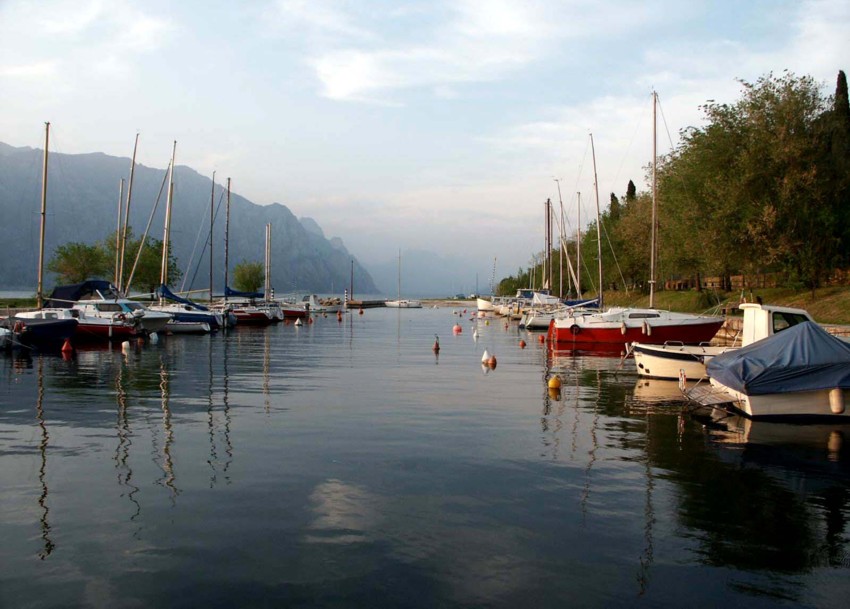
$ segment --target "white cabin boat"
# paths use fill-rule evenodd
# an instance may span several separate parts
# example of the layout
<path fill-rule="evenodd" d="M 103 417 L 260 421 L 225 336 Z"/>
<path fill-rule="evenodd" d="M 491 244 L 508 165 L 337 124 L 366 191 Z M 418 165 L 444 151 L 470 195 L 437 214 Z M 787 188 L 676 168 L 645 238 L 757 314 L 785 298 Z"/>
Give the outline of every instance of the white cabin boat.
<path fill-rule="evenodd" d="M 801 309 L 753 303 L 743 303 L 739 307 L 744 313 L 740 344 L 729 346 L 713 346 L 708 344 L 694 345 L 686 345 L 677 341 L 668 341 L 660 345 L 635 342 L 630 346 L 640 376 L 664 379 L 678 379 L 684 376 L 688 380 L 697 380 L 706 378 L 706 365 L 713 357 L 734 349 L 751 344 L 805 321 L 814 321 L 807 311 Z"/>

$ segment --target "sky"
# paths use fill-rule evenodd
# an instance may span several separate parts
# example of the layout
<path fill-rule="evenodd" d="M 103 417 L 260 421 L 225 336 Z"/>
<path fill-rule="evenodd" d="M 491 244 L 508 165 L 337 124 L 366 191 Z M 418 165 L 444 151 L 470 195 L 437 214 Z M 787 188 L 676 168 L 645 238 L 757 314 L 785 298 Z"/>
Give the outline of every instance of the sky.
<path fill-rule="evenodd" d="M 164 169 L 177 139 L 177 163 L 218 178 L 231 177 L 234 191 L 258 204 L 283 203 L 297 216 L 315 218 L 329 237 L 338 236 L 364 265 L 396 259 L 399 250 L 428 250 L 463 261 L 488 278 L 495 258 L 499 278 L 525 266 L 544 245 L 544 200 L 561 198 L 571 231 L 576 230 L 580 192 L 582 226 L 595 212 L 591 133 L 603 210 L 612 192 L 622 196 L 630 179 L 646 190 L 646 168 L 652 160 L 652 90 L 659 93 L 659 154 L 676 144 L 681 129 L 701 125 L 705 101 L 733 102 L 741 96 L 741 82 L 787 71 L 816 78 L 831 95 L 838 70 L 850 68 L 850 3 L 846 0 L 641 0 L 436 0 L 420 1 L 248 0 L 242 1 L 0 0 L 0 140 L 14 146 L 42 147 L 44 121 L 51 121 L 51 153 L 101 152 L 130 158 L 136 132 L 140 133 L 139 163 Z"/>

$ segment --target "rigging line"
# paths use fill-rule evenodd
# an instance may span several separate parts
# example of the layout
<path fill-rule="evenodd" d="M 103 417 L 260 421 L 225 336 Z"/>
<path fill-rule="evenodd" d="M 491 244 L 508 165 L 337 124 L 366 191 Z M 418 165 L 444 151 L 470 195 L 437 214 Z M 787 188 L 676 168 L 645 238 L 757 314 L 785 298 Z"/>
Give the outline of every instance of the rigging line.
<path fill-rule="evenodd" d="M 198 243 L 202 232 L 204 228 L 204 223 L 200 221 L 195 242 L 191 254 L 186 266 L 186 270 L 183 276 L 183 280 L 180 289 L 181 293 L 184 290 L 187 277 L 191 268 L 197 248 Z M 203 253 L 206 250 L 202 250 L 201 255 L 202 259 Z M 190 288 L 191 290 L 191 283 Z M 200 258 L 199 261 L 200 264 Z"/>
<path fill-rule="evenodd" d="M 187 293 L 191 293 L 193 284 L 199 270 L 201 261 L 202 261 L 208 244 L 211 239 L 211 234 L 212 228 L 207 233 L 205 241 L 196 266 L 189 285 L 189 289 Z M 220 198 L 213 216 L 213 225 L 217 218 L 225 193 L 223 189 L 220 194 Z M 181 290 L 183 289 L 181 285 Z"/>
<path fill-rule="evenodd" d="M 156 200 L 150 215 L 143 235 L 141 239 L 131 272 L 128 279 L 124 293 L 129 295 L 132 282 L 140 257 L 144 247 L 153 218 L 159 203 L 166 183 L 168 178 L 168 174 L 171 167 L 171 161 L 170 158 L 167 165 L 167 169 L 164 174 L 162 183 Z"/>
<path fill-rule="evenodd" d="M 605 235 L 606 240 L 613 257 L 614 261 L 623 285 L 626 292 L 628 295 L 628 286 L 627 286 L 612 243 L 606 226 L 603 221 L 601 228 Z"/>

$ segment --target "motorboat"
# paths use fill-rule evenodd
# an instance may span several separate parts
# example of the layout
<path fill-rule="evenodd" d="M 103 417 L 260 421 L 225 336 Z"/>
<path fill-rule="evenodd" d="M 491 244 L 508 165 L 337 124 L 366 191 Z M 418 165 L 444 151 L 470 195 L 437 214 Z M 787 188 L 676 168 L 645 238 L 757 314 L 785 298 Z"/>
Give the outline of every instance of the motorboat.
<path fill-rule="evenodd" d="M 812 418 L 835 417 L 850 421 L 850 414 L 845 405 L 850 395 L 850 344 L 830 334 L 814 322 L 806 321 L 742 348 L 716 356 L 705 366 L 710 380 L 683 390 L 688 399 L 704 406 L 729 408 L 751 418 Z"/>
<path fill-rule="evenodd" d="M 4 332 L 0 340 L 7 347 L 22 347 L 36 349 L 56 349 L 60 348 L 75 335 L 79 322 L 74 316 L 64 315 L 65 311 L 40 311 L 20 312 L 1 321 L 0 326 Z"/>
<path fill-rule="evenodd" d="M 604 312 L 588 314 L 576 311 L 565 317 L 551 320 L 548 332 L 549 340 L 558 344 L 581 343 L 597 344 L 603 343 L 624 345 L 628 343 L 637 342 L 653 344 L 663 344 L 670 341 L 679 341 L 684 344 L 698 344 L 710 341 L 725 321 L 722 317 L 673 312 L 656 309 L 613 307 Z"/>
<path fill-rule="evenodd" d="M 806 321 L 814 321 L 807 311 L 802 309 L 754 303 L 742 303 L 738 308 L 743 311 L 743 330 L 731 345 L 724 346 L 707 344 L 687 345 L 679 341 L 668 341 L 660 345 L 647 343 L 643 341 L 632 343 L 631 348 L 639 376 L 668 379 L 678 379 L 682 375 L 691 380 L 698 380 L 706 377 L 706 363 L 722 353 L 748 345 Z"/>
<path fill-rule="evenodd" d="M 321 298 L 315 294 L 311 294 L 303 297 L 302 303 L 308 308 L 310 312 L 317 313 L 336 313 L 344 310 L 344 306 L 342 302 L 339 298 Z"/>
<path fill-rule="evenodd" d="M 392 300 L 386 301 L 385 306 L 391 308 L 422 308 L 421 302 L 417 300 L 405 299 L 399 299 L 397 300 Z"/>
<path fill-rule="evenodd" d="M 149 310 L 140 303 L 124 298 L 113 284 L 104 280 L 89 280 L 82 283 L 55 287 L 46 304 L 47 309 L 71 309 L 77 312 L 83 335 L 102 337 L 113 339 L 139 335 L 147 335 L 162 331 L 171 319 L 171 314 Z"/>

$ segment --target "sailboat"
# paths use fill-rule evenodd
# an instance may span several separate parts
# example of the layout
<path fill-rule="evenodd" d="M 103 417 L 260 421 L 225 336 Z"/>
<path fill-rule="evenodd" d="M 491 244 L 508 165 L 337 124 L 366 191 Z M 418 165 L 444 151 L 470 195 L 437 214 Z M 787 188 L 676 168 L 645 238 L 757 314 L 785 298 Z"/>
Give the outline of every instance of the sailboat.
<path fill-rule="evenodd" d="M 697 344 L 710 341 L 724 323 L 723 317 L 672 312 L 654 308 L 655 279 L 657 250 L 656 219 L 657 202 L 656 191 L 656 121 L 657 93 L 653 91 L 653 134 L 652 213 L 650 299 L 649 308 L 613 307 L 604 312 L 589 314 L 576 311 L 566 317 L 554 320 L 549 324 L 549 341 L 556 343 L 603 344 L 621 344 L 635 342 L 650 344 L 662 344 L 669 341 L 678 341 L 685 344 Z M 596 195 L 598 255 L 599 263 L 599 308 L 603 306 L 602 289 L 601 244 L 598 184 L 594 150 L 593 154 L 594 186 Z M 591 148 L 593 151 L 593 141 L 591 136 Z"/>
<path fill-rule="evenodd" d="M 421 302 L 417 300 L 405 299 L 401 299 L 401 250 L 399 250 L 398 261 L 398 288 L 397 299 L 388 301 L 385 304 L 386 307 L 395 308 L 422 308 Z"/>

